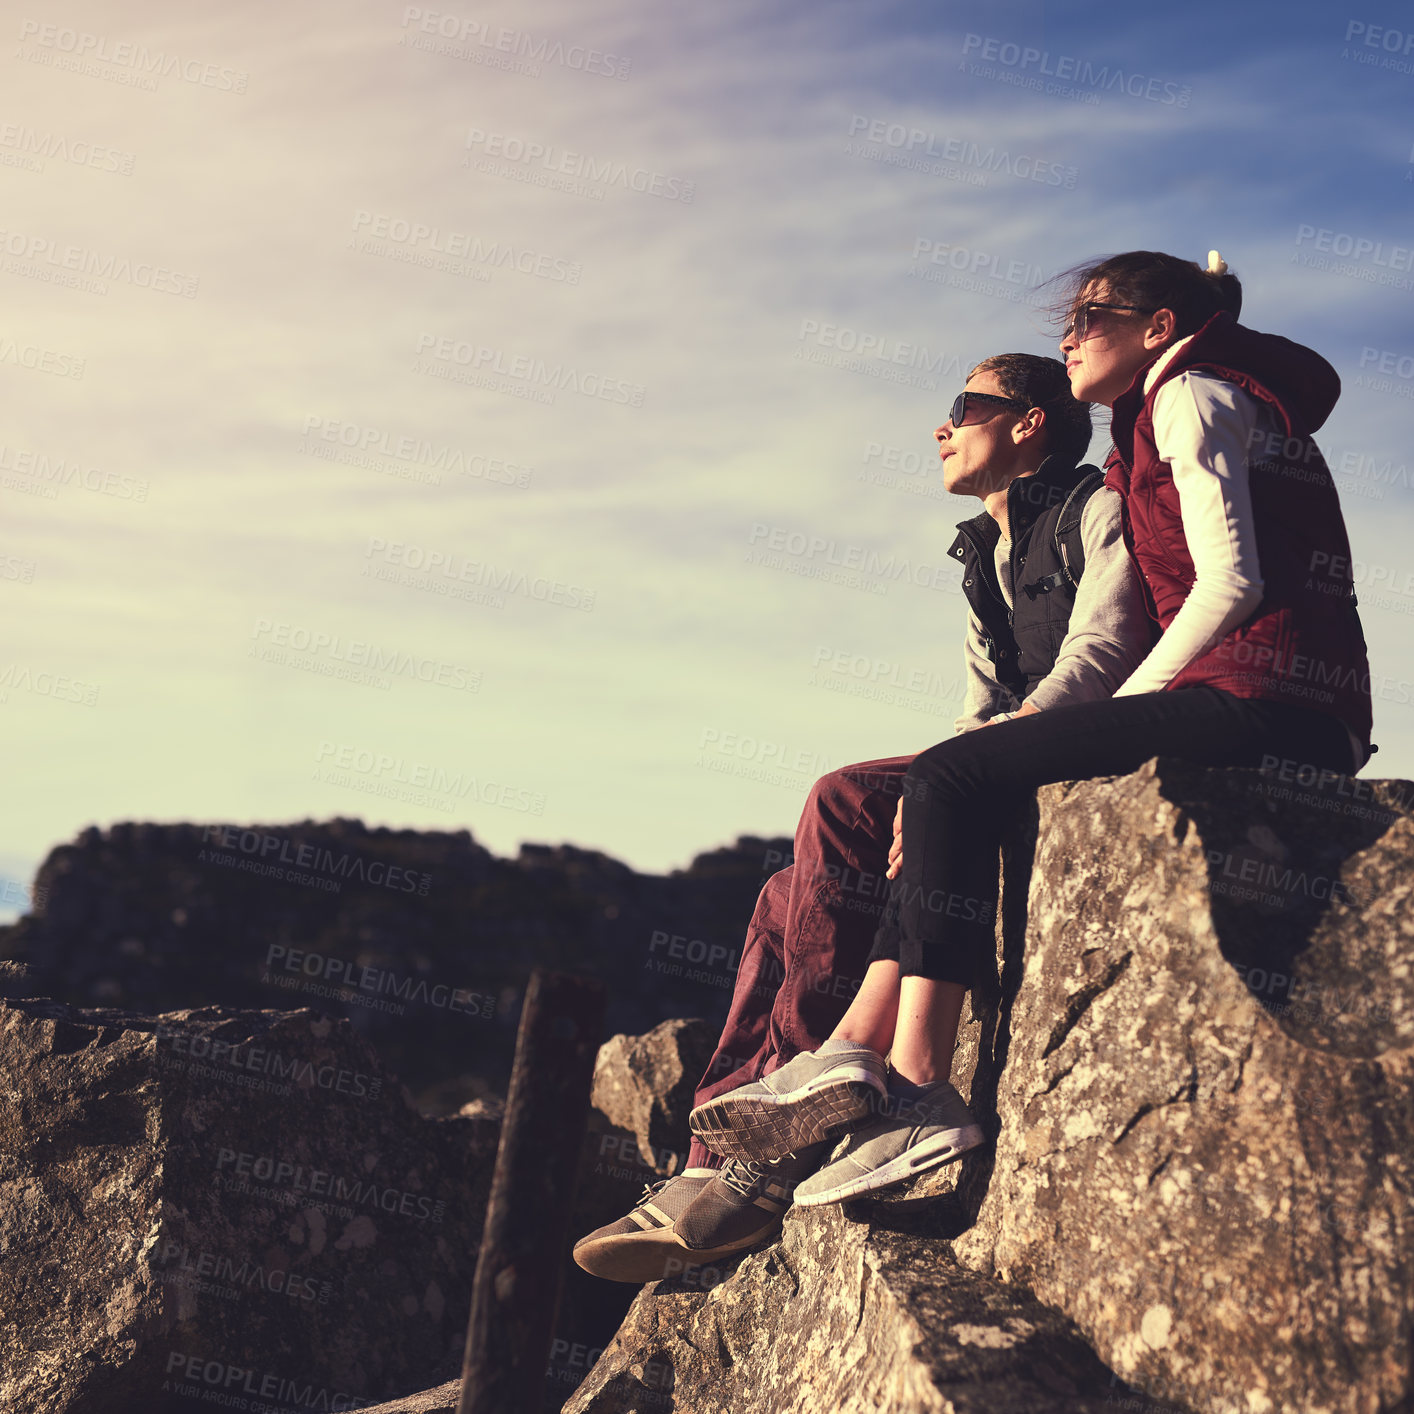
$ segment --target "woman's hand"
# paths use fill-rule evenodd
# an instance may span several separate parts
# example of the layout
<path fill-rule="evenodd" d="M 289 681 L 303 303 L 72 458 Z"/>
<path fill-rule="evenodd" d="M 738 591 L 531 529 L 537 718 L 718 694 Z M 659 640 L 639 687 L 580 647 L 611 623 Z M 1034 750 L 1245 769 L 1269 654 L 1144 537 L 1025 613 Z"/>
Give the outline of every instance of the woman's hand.
<path fill-rule="evenodd" d="M 902 829 L 903 799 L 900 797 L 893 825 L 893 837 L 888 856 L 888 867 L 886 877 L 891 880 L 896 877 L 901 869 L 902 861 Z"/>

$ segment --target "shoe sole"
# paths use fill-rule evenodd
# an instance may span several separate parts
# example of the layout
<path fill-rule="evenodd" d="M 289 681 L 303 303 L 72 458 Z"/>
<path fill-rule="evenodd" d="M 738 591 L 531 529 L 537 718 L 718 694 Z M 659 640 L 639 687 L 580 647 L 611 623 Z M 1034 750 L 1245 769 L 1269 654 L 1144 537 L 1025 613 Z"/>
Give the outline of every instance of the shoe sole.
<path fill-rule="evenodd" d="M 985 1137 L 980 1127 L 974 1124 L 952 1131 L 943 1132 L 915 1146 L 888 1163 L 843 1182 L 828 1190 L 809 1193 L 797 1193 L 794 1202 L 799 1207 L 822 1206 L 892 1186 L 958 1157 L 981 1145 Z"/>
<path fill-rule="evenodd" d="M 705 1103 L 689 1114 L 690 1127 L 710 1150 L 725 1157 L 770 1162 L 812 1144 L 841 1135 L 874 1112 L 875 1102 L 887 1093 L 883 1082 L 862 1068 L 842 1068 L 842 1072 L 779 1095 L 729 1093 Z"/>
<path fill-rule="evenodd" d="M 641 1284 L 683 1274 L 713 1261 L 736 1255 L 771 1238 L 780 1230 L 780 1219 L 775 1219 L 764 1229 L 743 1239 L 708 1249 L 691 1249 L 669 1229 L 631 1234 L 617 1234 L 593 1241 L 582 1242 L 572 1251 L 576 1264 L 591 1275 L 615 1282 Z"/>

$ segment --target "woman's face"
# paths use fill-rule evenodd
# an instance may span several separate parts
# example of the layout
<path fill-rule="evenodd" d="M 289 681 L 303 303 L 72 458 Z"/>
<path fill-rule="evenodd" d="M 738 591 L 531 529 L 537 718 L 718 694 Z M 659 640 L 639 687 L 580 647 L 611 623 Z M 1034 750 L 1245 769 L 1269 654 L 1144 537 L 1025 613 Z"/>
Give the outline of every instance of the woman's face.
<path fill-rule="evenodd" d="M 1136 373 L 1153 359 L 1156 353 L 1170 341 L 1172 330 L 1172 311 L 1148 311 L 1131 308 L 1126 301 L 1113 297 L 1105 283 L 1083 290 L 1060 344 L 1073 396 L 1080 401 L 1110 406 L 1131 384 Z"/>

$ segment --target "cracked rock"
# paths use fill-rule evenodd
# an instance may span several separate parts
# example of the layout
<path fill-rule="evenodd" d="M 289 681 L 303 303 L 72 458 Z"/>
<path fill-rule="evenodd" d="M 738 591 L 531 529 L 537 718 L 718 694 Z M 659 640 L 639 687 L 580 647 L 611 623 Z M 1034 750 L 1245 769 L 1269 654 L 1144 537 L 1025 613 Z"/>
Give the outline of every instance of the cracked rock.
<path fill-rule="evenodd" d="M 1414 1406 L 1411 1370 L 1414 983 L 1410 785 L 1341 779 L 1305 790 L 1257 773 L 1152 761 L 1129 777 L 1048 787 L 1005 843 L 996 968 L 976 983 L 954 1074 L 994 1144 L 871 1202 L 792 1212 L 772 1249 L 646 1288 L 566 1414 L 793 1414 L 808 1411 L 1200 1410 L 1214 1414 L 1397 1414 Z"/>

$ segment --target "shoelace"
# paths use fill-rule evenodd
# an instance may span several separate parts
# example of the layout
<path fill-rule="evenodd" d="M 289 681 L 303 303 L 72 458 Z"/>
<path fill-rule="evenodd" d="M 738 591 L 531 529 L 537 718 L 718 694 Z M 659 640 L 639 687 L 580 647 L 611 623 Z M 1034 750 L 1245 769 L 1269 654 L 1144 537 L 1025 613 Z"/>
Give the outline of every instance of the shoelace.
<path fill-rule="evenodd" d="M 785 1162 L 796 1157 L 793 1151 L 770 1162 L 737 1159 L 729 1160 L 719 1172 L 724 1184 L 746 1199 L 752 1196 L 750 1190 L 778 1171 Z"/>
<path fill-rule="evenodd" d="M 764 1181 L 769 1166 L 758 1161 L 744 1160 L 731 1160 L 720 1170 L 723 1183 L 744 1198 L 751 1197 L 750 1190 Z"/>
<path fill-rule="evenodd" d="M 655 1182 L 645 1184 L 642 1195 L 634 1207 L 641 1207 L 648 1202 L 661 1190 L 667 1186 L 671 1179 L 663 1179 Z"/>

